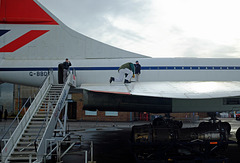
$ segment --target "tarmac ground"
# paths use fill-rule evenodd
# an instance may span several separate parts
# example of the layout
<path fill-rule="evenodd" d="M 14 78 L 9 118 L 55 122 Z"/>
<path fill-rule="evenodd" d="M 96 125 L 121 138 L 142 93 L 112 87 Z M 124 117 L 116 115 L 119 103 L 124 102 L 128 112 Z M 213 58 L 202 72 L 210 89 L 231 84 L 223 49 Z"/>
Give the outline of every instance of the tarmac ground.
<path fill-rule="evenodd" d="M 138 121 L 134 122 L 68 122 L 68 129 L 72 136 L 73 140 L 80 140 L 80 136 L 82 144 L 76 144 L 62 159 L 63 163 L 84 163 L 85 157 L 85 150 L 88 154 L 88 161 L 90 161 L 90 144 L 93 140 L 94 160 L 98 163 L 135 163 L 135 158 L 131 146 L 129 139 L 130 139 L 131 130 L 132 126 L 137 125 L 149 124 L 151 122 L 145 122 Z M 235 162 L 240 162 L 238 157 L 240 150 L 237 144 L 230 144 L 227 149 L 226 155 L 230 163 Z M 225 118 L 220 120 L 229 122 L 232 128 L 230 136 L 230 140 L 235 140 L 236 142 L 235 134 L 237 130 L 240 126 L 240 122 L 232 118 Z M 0 122 L 0 137 L 3 134 L 7 127 L 11 122 L 11 120 Z M 183 127 L 197 127 L 200 121 L 196 121 L 194 122 L 188 122 L 183 124 Z"/>
<path fill-rule="evenodd" d="M 94 160 L 98 163 L 132 163 L 136 162 L 131 146 L 129 139 L 130 139 L 131 130 L 132 126 L 137 125 L 149 124 L 151 122 L 69 122 L 69 128 L 70 132 L 74 130 L 74 134 L 83 136 L 82 137 L 83 144 L 79 147 L 75 147 L 63 158 L 63 162 L 67 163 L 68 162 L 75 163 L 84 162 L 84 153 L 82 152 L 80 155 L 79 151 L 84 151 L 85 150 L 90 151 L 90 141 L 93 141 L 94 145 Z M 226 156 L 229 162 L 240 162 L 238 157 L 240 150 L 237 144 L 229 144 L 226 152 Z M 232 128 L 230 136 L 230 140 L 236 141 L 235 134 L 237 130 L 240 125 L 240 121 L 236 121 L 235 119 L 231 118 L 223 118 L 222 121 L 226 121 L 230 123 Z M 183 127 L 197 127 L 200 121 L 196 121 L 190 123 L 188 122 L 183 124 Z M 90 159 L 90 155 L 88 151 L 88 162 Z"/>

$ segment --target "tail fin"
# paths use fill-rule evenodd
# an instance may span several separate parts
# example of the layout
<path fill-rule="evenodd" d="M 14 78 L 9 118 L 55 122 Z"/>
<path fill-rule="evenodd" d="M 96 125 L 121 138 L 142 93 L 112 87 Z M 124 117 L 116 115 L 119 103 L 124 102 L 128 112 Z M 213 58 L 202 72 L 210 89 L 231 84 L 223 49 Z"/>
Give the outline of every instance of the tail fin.
<path fill-rule="evenodd" d="M 16 0 L 1 0 L 0 9 L 0 23 L 3 24 L 29 24 L 48 25 L 58 25 L 58 23 L 53 19 L 41 8 L 32 0 L 20 0 L 22 1 Z"/>
<path fill-rule="evenodd" d="M 36 0 L 0 0 L 0 56 L 5 59 L 12 59 L 37 60 L 35 59 L 43 60 L 48 59 L 61 60 L 67 57 L 73 59 L 102 58 L 142 58 L 147 56 L 140 55 L 116 48 L 94 40 L 72 30 L 66 26 Z"/>

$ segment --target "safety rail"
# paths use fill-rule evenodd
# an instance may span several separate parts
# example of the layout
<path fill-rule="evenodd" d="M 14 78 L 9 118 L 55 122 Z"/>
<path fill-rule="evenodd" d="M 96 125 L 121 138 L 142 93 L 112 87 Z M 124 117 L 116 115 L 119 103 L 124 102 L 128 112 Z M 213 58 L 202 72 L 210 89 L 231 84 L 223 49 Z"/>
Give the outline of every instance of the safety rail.
<path fill-rule="evenodd" d="M 37 162 L 41 162 L 43 158 L 44 154 L 45 144 L 46 143 L 45 141 L 46 139 L 50 139 L 52 136 L 52 132 L 49 131 L 53 131 L 57 122 L 59 115 L 60 114 L 62 109 L 65 105 L 65 104 L 68 94 L 70 87 L 74 85 L 74 81 L 76 82 L 75 76 L 73 74 L 69 74 L 66 82 L 65 83 L 60 96 L 54 109 L 51 117 L 47 126 L 40 142 L 38 146 L 37 153 Z"/>
<path fill-rule="evenodd" d="M 66 134 L 63 138 L 59 140 L 53 139 L 47 139 L 45 140 L 45 144 L 44 153 L 45 153 L 44 157 L 45 159 L 50 157 L 57 149 L 59 145 L 58 144 L 57 142 L 62 142 L 66 140 L 64 139 L 66 139 L 72 134 L 70 133 L 68 134 Z M 48 149 L 50 149 L 49 153 L 47 152 L 48 148 L 47 149 L 47 144 L 49 144 L 50 148 Z M 53 148 L 53 147 L 55 144 L 56 146 Z"/>
<path fill-rule="evenodd" d="M 13 133 L 9 139 L 7 143 L 2 150 L 2 162 L 6 162 L 5 161 L 9 156 L 12 151 L 20 138 L 20 136 L 24 131 L 28 125 L 30 121 L 32 116 L 34 115 L 37 110 L 38 106 L 40 105 L 40 101 L 44 98 L 44 96 L 51 85 L 52 83 L 53 85 L 53 72 L 51 71 L 45 81 L 37 95 L 27 111 L 17 127 L 16 128 Z"/>
<path fill-rule="evenodd" d="M 11 133 L 11 129 L 15 130 L 16 128 L 16 126 L 13 127 L 13 126 L 17 121 L 17 126 L 20 122 L 19 118 L 20 119 L 19 115 L 20 115 L 23 110 L 25 114 L 26 112 L 26 106 L 29 102 L 31 105 L 32 100 L 31 102 L 32 96 L 30 96 L 19 111 L 16 116 L 7 129 L 4 133 L 0 140 L 1 144 L 1 151 L 2 149 L 2 143 L 4 139 L 5 140 L 8 138 L 4 138 L 8 135 L 7 134 L 10 134 L 7 136 L 9 136 L 13 133 Z M 4 145 L 5 145 L 5 141 L 4 141 Z M 12 132 L 14 132 L 13 130 Z"/>
<path fill-rule="evenodd" d="M 71 75 L 69 83 L 71 86 L 76 87 L 76 83 L 77 85 L 76 80 L 76 69 L 72 68 L 72 75 L 71 73 L 68 75 Z"/>

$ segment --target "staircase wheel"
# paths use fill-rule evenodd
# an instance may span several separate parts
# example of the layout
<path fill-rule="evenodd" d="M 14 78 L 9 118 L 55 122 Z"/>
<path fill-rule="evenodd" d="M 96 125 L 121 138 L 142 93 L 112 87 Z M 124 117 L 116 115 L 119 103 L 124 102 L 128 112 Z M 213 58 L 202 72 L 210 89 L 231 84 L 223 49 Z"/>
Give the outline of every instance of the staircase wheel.
<path fill-rule="evenodd" d="M 239 145 L 240 145 L 240 127 L 239 127 L 236 133 L 236 138 Z"/>
<path fill-rule="evenodd" d="M 231 127 L 231 125 L 227 122 L 222 122 L 222 124 L 223 128 L 227 131 L 228 135 L 230 135 Z"/>

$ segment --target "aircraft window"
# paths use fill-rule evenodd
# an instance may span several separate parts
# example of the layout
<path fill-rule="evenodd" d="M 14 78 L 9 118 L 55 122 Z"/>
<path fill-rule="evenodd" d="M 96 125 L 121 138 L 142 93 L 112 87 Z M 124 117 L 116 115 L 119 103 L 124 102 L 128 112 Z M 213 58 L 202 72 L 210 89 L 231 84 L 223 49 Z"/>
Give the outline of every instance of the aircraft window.
<path fill-rule="evenodd" d="M 174 69 L 174 67 L 167 67 L 167 69 Z"/>
<path fill-rule="evenodd" d="M 192 69 L 199 69 L 199 67 L 192 67 Z"/>
<path fill-rule="evenodd" d="M 158 69 L 158 67 L 151 67 L 151 69 L 156 70 L 154 69 Z"/>
<path fill-rule="evenodd" d="M 177 69 L 183 69 L 183 67 L 174 67 Z"/>
<path fill-rule="evenodd" d="M 166 69 L 168 68 L 166 67 L 159 67 L 159 69 L 167 70 Z"/>
<path fill-rule="evenodd" d="M 239 105 L 240 103 L 240 98 L 226 98 L 224 99 L 223 100 L 223 104 L 226 105 Z"/>

